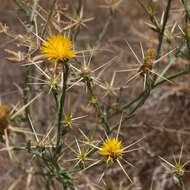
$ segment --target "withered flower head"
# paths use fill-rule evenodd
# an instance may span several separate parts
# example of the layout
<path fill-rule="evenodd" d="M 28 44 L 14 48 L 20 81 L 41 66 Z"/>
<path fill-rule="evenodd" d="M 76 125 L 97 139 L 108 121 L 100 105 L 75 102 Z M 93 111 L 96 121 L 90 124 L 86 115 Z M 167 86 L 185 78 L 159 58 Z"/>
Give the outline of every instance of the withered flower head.
<path fill-rule="evenodd" d="M 4 130 L 8 127 L 8 123 L 10 116 L 10 108 L 9 110 L 8 106 L 4 105 L 0 105 L 0 135 L 3 135 L 4 134 Z"/>

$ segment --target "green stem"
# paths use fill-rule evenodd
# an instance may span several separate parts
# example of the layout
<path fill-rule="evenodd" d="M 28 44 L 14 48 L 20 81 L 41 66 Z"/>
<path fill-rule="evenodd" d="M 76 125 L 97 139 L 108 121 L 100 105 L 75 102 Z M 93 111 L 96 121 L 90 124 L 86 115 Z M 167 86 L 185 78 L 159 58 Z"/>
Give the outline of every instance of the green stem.
<path fill-rule="evenodd" d="M 21 10 L 24 12 L 29 19 L 30 30 L 32 31 L 32 29 L 34 25 L 34 21 L 36 10 L 38 0 L 34 0 L 34 2 L 32 6 L 31 5 L 32 9 L 33 10 L 29 10 L 29 7 L 28 9 L 19 1 L 21 0 L 14 0 L 14 1 L 20 9 Z"/>
<path fill-rule="evenodd" d="M 83 7 L 82 4 L 82 0 L 78 0 L 78 7 L 76 11 L 77 16 L 80 17 L 80 12 L 81 12 Z M 78 36 L 80 32 L 81 27 L 79 25 L 79 28 L 78 26 L 74 32 L 73 37 L 73 41 L 75 42 L 76 41 Z"/>
<path fill-rule="evenodd" d="M 58 149 L 60 143 L 61 131 L 61 122 L 63 114 L 63 109 L 65 101 L 66 93 L 67 83 L 69 72 L 69 67 L 67 63 L 64 63 L 63 68 L 63 78 L 62 91 L 60 96 L 56 95 L 57 108 L 56 121 L 57 134 L 56 135 L 57 139 L 56 140 L 56 149 Z"/>
<path fill-rule="evenodd" d="M 27 15 L 25 16 L 30 16 L 30 11 L 24 7 L 20 1 L 21 0 L 14 0 L 14 1 L 20 9 L 21 10 Z"/>
<path fill-rule="evenodd" d="M 188 5 L 188 1 L 190 0 L 182 0 L 182 2 L 184 6 L 186 14 L 189 20 L 190 20 L 190 6 Z"/>
<path fill-rule="evenodd" d="M 159 34 L 159 44 L 157 50 L 157 55 L 156 59 L 159 59 L 161 56 L 162 43 L 163 41 L 165 29 L 169 16 L 169 12 L 171 7 L 171 1 L 173 0 L 168 0 L 168 2 L 164 16 L 163 25 Z"/>
<path fill-rule="evenodd" d="M 162 79 L 163 79 L 163 77 L 165 74 L 170 68 L 173 64 L 177 58 L 178 57 L 171 55 L 173 54 L 169 54 L 169 64 L 167 64 L 167 65 L 162 72 L 158 77 L 155 82 L 154 84 L 156 84 L 158 82 Z M 170 42 L 169 47 L 169 51 L 172 51 L 172 45 Z"/>
<path fill-rule="evenodd" d="M 106 128 L 107 134 L 111 133 L 110 132 L 110 126 L 108 122 L 108 117 L 107 112 L 102 112 L 102 111 L 93 92 L 91 86 L 90 80 L 87 78 L 86 81 L 89 94 L 90 98 L 94 100 L 93 104 L 100 114 L 102 118 L 102 121 Z"/>
<path fill-rule="evenodd" d="M 186 70 L 186 71 L 179 72 L 173 75 L 168 76 L 167 79 L 167 80 L 171 80 L 178 77 L 183 75 L 190 74 L 190 71 Z M 164 79 L 162 79 L 162 80 L 155 84 L 153 87 L 154 88 L 163 83 L 167 81 Z"/>
<path fill-rule="evenodd" d="M 187 14 L 186 17 L 185 21 L 184 34 L 184 39 L 185 37 L 186 44 L 188 51 L 188 59 L 190 56 L 189 57 L 190 54 L 190 41 L 189 30 L 188 32 L 189 28 L 189 22 L 188 24 L 189 20 Z"/>
<path fill-rule="evenodd" d="M 140 105 L 143 105 L 145 101 L 150 93 L 152 89 L 165 82 L 167 81 L 165 79 L 161 79 L 161 80 L 152 86 L 151 89 L 148 89 L 149 94 L 148 92 L 147 94 L 147 89 L 142 92 L 133 99 L 128 103 L 123 106 L 118 110 L 112 113 L 108 116 L 108 120 L 109 119 L 118 114 L 123 112 L 124 110 L 128 108 L 142 98 L 142 103 L 141 101 Z M 190 71 L 189 70 L 185 70 L 187 71 L 184 71 L 177 73 L 173 75 L 168 76 L 167 79 L 167 80 L 171 80 L 178 77 L 183 75 L 190 74 Z"/>
<path fill-rule="evenodd" d="M 113 14 L 110 10 L 110 14 L 103 28 L 103 29 L 99 35 L 98 40 L 96 42 L 95 46 L 98 46 L 105 34 L 108 28 L 108 27 L 110 24 L 113 17 Z"/>
<path fill-rule="evenodd" d="M 142 92 L 133 99 L 128 103 L 126 104 L 116 111 L 112 113 L 108 116 L 109 119 L 118 114 L 122 112 L 124 112 L 122 111 L 128 108 L 140 99 L 144 96 L 146 91 L 144 91 Z"/>
<path fill-rule="evenodd" d="M 42 28 L 42 33 L 41 38 L 43 38 L 45 34 L 47 26 L 48 25 L 54 10 L 55 5 L 57 0 L 54 0 L 51 6 L 50 13 L 49 11 L 48 17 L 43 29 Z"/>
<path fill-rule="evenodd" d="M 29 78 L 32 68 L 32 66 L 31 65 L 27 65 L 26 68 L 25 79 L 25 83 L 24 81 L 25 86 L 23 94 L 24 104 L 26 105 L 29 101 L 32 96 L 32 90 L 30 85 L 28 85 L 30 82 L 30 78 Z M 32 110 L 32 106 L 30 103 L 30 105 L 26 107 L 25 112 L 25 118 L 28 124 L 32 131 L 33 129 L 33 117 Z"/>
<path fill-rule="evenodd" d="M 149 16 L 149 17 L 151 21 L 155 26 L 156 27 L 156 31 L 159 32 L 160 31 L 160 27 L 159 27 L 154 15 L 150 13 L 147 7 L 143 4 L 141 0 L 137 0 L 140 5 Z"/>
<path fill-rule="evenodd" d="M 30 30 L 31 30 L 31 32 L 35 22 L 35 17 L 37 6 L 38 0 L 34 0 L 34 2 L 32 6 L 32 10 L 30 16 L 29 22 L 31 27 Z"/>
<path fill-rule="evenodd" d="M 185 186 L 183 180 L 181 176 L 177 176 L 178 180 L 178 184 L 181 190 L 185 190 Z"/>

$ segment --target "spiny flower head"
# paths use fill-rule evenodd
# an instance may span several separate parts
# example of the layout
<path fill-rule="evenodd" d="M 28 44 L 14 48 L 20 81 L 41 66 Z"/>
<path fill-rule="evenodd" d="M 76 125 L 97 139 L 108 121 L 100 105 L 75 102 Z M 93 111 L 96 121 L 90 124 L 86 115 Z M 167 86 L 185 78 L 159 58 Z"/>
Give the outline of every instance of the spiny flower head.
<path fill-rule="evenodd" d="M 107 157 L 107 164 L 108 164 L 110 160 L 113 164 L 115 160 L 121 155 L 123 151 L 123 147 L 121 141 L 117 141 L 119 140 L 115 138 L 109 138 L 106 140 L 105 141 L 99 152 L 99 154 Z"/>
<path fill-rule="evenodd" d="M 84 76 L 88 76 L 91 72 L 91 69 L 87 66 L 82 66 L 81 69 L 81 76 L 86 77 Z"/>
<path fill-rule="evenodd" d="M 140 66 L 140 71 L 142 71 L 142 74 L 146 74 L 150 73 L 150 70 L 151 72 L 153 66 L 153 62 L 155 58 L 156 53 L 154 49 L 151 49 L 147 50 L 147 51 L 143 60 L 143 63 L 141 67 Z"/>
<path fill-rule="evenodd" d="M 177 162 L 174 156 L 174 161 L 175 163 L 173 164 L 164 159 L 165 158 L 160 157 L 160 159 L 166 163 L 168 165 L 162 165 L 167 168 L 166 169 L 177 176 L 177 177 L 182 176 L 184 175 L 185 171 L 184 167 L 190 162 L 188 160 L 186 163 L 182 164 L 180 160 L 178 161 Z"/>
<path fill-rule="evenodd" d="M 122 1 L 123 0 L 105 0 L 106 4 L 107 5 L 101 7 L 109 8 L 112 12 L 113 14 L 118 7 Z"/>
<path fill-rule="evenodd" d="M 174 172 L 177 176 L 183 176 L 185 171 L 183 165 L 179 163 L 176 163 L 175 167 L 173 168 Z"/>
<path fill-rule="evenodd" d="M 87 159 L 87 153 L 84 149 L 84 147 L 79 154 L 78 152 L 77 155 L 77 156 L 80 161 L 85 162 Z"/>
<path fill-rule="evenodd" d="M 167 164 L 168 165 L 164 165 L 166 168 L 178 177 L 179 177 L 183 176 L 186 171 L 185 168 L 186 165 L 190 163 L 190 160 L 189 160 L 184 163 L 183 164 L 181 160 L 182 160 L 183 145 L 182 145 L 178 161 L 174 155 L 173 157 L 174 163 L 170 163 L 170 162 L 161 157 L 160 158 L 163 162 Z"/>
<path fill-rule="evenodd" d="M 154 49 L 148 49 L 146 53 L 145 58 L 148 59 L 149 57 L 150 60 L 155 59 L 155 57 L 156 53 Z"/>
<path fill-rule="evenodd" d="M 52 35 L 49 39 L 48 37 L 47 41 L 43 42 L 42 52 L 45 54 L 44 57 L 51 61 L 55 61 L 57 62 L 61 61 L 65 61 L 74 57 L 75 57 L 75 53 L 72 49 L 72 43 L 69 39 L 68 37 L 64 37 L 60 34 L 56 35 Z"/>

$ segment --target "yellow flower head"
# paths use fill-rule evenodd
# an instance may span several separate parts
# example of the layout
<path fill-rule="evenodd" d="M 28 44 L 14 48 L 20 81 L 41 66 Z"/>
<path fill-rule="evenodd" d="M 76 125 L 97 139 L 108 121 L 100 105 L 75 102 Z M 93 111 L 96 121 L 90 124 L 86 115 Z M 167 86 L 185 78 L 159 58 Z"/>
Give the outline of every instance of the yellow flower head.
<path fill-rule="evenodd" d="M 115 160 L 121 155 L 123 151 L 123 147 L 121 143 L 121 141 L 119 141 L 115 138 L 108 138 L 104 143 L 99 152 L 99 154 L 107 157 L 107 164 L 108 164 L 110 160 L 113 164 Z"/>
<path fill-rule="evenodd" d="M 68 39 L 70 38 L 64 37 L 60 34 L 58 35 L 52 35 L 49 39 L 48 37 L 47 41 L 43 42 L 42 52 L 46 55 L 43 56 L 49 60 L 58 62 L 59 61 L 65 61 L 74 57 L 75 57 L 75 53 L 72 49 L 72 42 Z"/>

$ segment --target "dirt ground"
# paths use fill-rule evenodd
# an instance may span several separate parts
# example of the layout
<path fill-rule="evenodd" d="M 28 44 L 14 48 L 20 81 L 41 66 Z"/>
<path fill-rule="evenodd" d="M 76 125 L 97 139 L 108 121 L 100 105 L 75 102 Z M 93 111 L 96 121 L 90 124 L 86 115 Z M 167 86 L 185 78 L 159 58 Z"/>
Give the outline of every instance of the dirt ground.
<path fill-rule="evenodd" d="M 150 189 L 151 185 L 153 190 L 159 190 L 178 189 L 176 182 L 172 175 L 167 173 L 161 163 L 159 156 L 171 161 L 173 153 L 179 155 L 182 143 L 184 145 L 183 160 L 188 161 L 190 157 L 189 143 L 190 144 L 189 132 L 190 122 L 190 90 L 189 75 L 175 79 L 173 84 L 167 82 L 154 90 L 146 102 L 136 113 L 135 117 L 129 120 L 122 125 L 121 134 L 121 139 L 128 139 L 127 144 L 136 140 L 143 136 L 147 136 L 141 143 L 144 149 L 137 151 L 131 153 L 127 158 L 135 167 L 126 166 L 126 169 L 133 180 L 135 185 L 130 187 L 130 189 Z M 156 48 L 158 43 L 156 35 L 147 26 L 144 22 L 149 22 L 148 17 L 136 1 L 127 0 L 123 0 L 107 31 L 101 43 L 101 49 L 109 49 L 109 51 L 105 51 L 98 53 L 92 61 L 92 67 L 95 68 L 105 63 L 119 54 L 119 58 L 115 59 L 102 77 L 104 81 L 110 81 L 115 70 L 127 69 L 130 65 L 135 63 L 135 59 L 128 47 L 126 41 L 128 41 L 134 49 L 137 55 L 141 57 L 140 41 L 145 51 L 149 48 Z M 9 62 L 4 58 L 8 56 L 4 49 L 9 49 L 24 50 L 18 44 L 5 34 L 0 34 L 0 96 L 2 104 L 15 105 L 21 101 L 21 96 L 18 90 L 17 86 L 23 87 L 24 75 L 25 68 L 19 64 Z M 87 42 L 96 40 L 103 27 L 106 20 L 109 15 L 109 11 L 99 7 L 105 2 L 101 0 L 84 0 L 84 17 L 94 17 L 94 20 L 88 23 L 87 29 L 82 29 L 78 39 L 79 44 L 76 44 L 76 48 L 86 49 Z M 24 172 L 14 162 L 10 160 L 7 152 L 2 151 L 0 154 L 0 189 L 4 190 L 8 189 L 9 185 L 18 179 L 18 185 L 12 189 L 19 190 L 25 190 L 26 178 L 20 179 L 19 177 Z M 1 1 L 0 12 L 0 22 L 7 25 L 12 32 L 19 34 L 24 34 L 25 30 L 20 20 L 28 19 L 12 0 Z M 36 109 L 37 115 L 35 119 L 38 123 L 38 132 L 44 132 L 51 122 L 53 106 L 48 93 L 38 100 Z M 84 108 L 87 103 L 87 96 L 84 89 L 79 87 L 68 92 L 71 101 L 74 105 L 74 114 L 85 115 L 86 111 Z M 103 170 L 102 168 L 93 168 L 78 176 L 78 189 L 90 189 L 88 183 L 95 183 Z M 118 184 L 124 183 L 123 188 L 127 190 L 128 183 L 120 168 L 116 167 L 108 170 L 108 181 L 113 184 L 113 190 L 117 190 Z M 139 78 L 130 83 L 124 91 L 122 95 L 125 103 L 127 102 L 143 89 L 143 81 Z M 97 121 L 92 112 L 88 118 L 78 122 L 76 127 L 85 130 L 95 126 Z M 124 85 L 127 77 L 132 75 L 126 72 L 118 74 L 114 83 L 115 87 Z M 172 73 L 185 69 L 185 61 L 178 59 L 170 71 Z M 170 21 L 175 20 L 181 13 L 174 11 L 182 6 L 179 1 L 173 0 L 172 3 L 173 16 Z M 163 0 L 155 1 L 157 9 L 157 15 L 160 19 L 162 10 L 166 7 L 167 1 Z M 64 0 L 65 6 L 72 10 L 76 0 Z M 27 160 L 27 154 L 23 158 L 23 153 L 18 153 L 18 157 L 22 160 L 22 164 L 28 165 Z M 40 4 L 46 8 L 48 8 L 51 1 L 44 0 L 40 0 Z M 185 184 L 190 186 L 189 174 L 187 172 L 184 178 Z M 99 97 L 103 97 L 100 89 L 96 88 L 94 90 Z M 66 138 L 73 138 L 76 133 L 73 128 L 73 132 Z M 114 123 L 120 119 L 120 116 L 114 118 L 111 122 Z M 167 63 L 168 59 L 166 57 L 162 62 L 163 66 Z M 38 188 L 33 184 L 29 189 L 37 190 Z M 167 44 L 163 48 L 167 53 Z M 190 168 L 187 164 L 186 170 Z"/>

